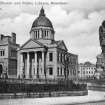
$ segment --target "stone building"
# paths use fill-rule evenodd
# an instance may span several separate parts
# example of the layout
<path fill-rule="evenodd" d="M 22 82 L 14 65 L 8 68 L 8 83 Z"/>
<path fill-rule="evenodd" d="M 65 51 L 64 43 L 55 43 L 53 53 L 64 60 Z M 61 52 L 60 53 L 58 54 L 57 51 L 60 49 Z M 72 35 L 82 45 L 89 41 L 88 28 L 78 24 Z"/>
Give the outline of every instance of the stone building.
<path fill-rule="evenodd" d="M 16 34 L 14 33 L 12 33 L 11 36 L 6 36 L 2 34 L 0 36 L 0 78 L 16 78 L 17 76 L 17 48 L 19 48 L 19 46 L 20 45 L 16 44 Z"/>
<path fill-rule="evenodd" d="M 96 70 L 95 73 L 95 76 L 98 80 L 100 78 L 102 73 L 103 73 L 103 71 L 104 67 L 103 69 L 104 65 L 103 61 L 104 59 L 103 54 L 101 54 L 97 55 Z"/>
<path fill-rule="evenodd" d="M 81 79 L 93 79 L 95 74 L 96 67 L 95 64 L 93 64 L 89 62 L 84 62 L 86 63 L 80 63 L 79 65 L 78 74 L 78 78 Z"/>
<path fill-rule="evenodd" d="M 23 78 L 30 79 L 30 78 L 35 79 L 60 79 L 69 78 L 76 79 L 77 77 L 78 60 L 78 56 L 74 54 L 68 53 L 68 50 L 63 40 L 56 41 L 55 38 L 55 32 L 53 26 L 51 22 L 46 16 L 44 12 L 44 9 L 42 8 L 39 15 L 35 20 L 32 25 L 30 32 L 30 39 L 23 44 L 18 51 L 18 73 L 17 77 L 19 78 Z"/>

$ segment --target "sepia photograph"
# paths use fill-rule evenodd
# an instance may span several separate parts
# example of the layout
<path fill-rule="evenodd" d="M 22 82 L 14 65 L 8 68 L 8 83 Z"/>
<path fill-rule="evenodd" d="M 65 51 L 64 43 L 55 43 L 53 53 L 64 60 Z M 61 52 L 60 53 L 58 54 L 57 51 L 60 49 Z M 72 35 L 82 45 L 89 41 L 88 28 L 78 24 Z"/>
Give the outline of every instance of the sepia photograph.
<path fill-rule="evenodd" d="M 0 0 L 0 105 L 105 105 L 105 0 Z"/>

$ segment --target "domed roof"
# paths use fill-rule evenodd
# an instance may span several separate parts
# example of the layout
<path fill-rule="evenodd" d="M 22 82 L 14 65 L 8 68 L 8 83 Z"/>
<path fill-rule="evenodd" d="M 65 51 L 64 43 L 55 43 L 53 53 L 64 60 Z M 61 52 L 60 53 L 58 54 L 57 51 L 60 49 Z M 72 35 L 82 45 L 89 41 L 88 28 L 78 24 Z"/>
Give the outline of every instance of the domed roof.
<path fill-rule="evenodd" d="M 41 26 L 46 27 L 54 28 L 53 27 L 53 26 L 51 22 L 45 15 L 43 7 L 42 7 L 40 11 L 39 17 L 35 19 L 35 20 L 32 25 L 32 28 Z"/>

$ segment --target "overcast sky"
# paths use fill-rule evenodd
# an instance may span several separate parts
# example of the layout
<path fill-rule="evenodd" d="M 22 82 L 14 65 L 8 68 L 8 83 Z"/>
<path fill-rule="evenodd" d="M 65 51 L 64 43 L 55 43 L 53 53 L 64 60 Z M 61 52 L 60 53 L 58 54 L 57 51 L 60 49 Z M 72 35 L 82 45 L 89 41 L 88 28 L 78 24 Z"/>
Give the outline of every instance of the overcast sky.
<path fill-rule="evenodd" d="M 42 5 L 38 4 L 35 4 L 43 1 L 45 3 L 43 6 L 45 10 L 46 16 L 51 20 L 55 30 L 55 39 L 58 40 L 64 40 L 65 44 L 66 44 L 69 51 L 69 52 L 80 55 L 79 56 L 79 63 L 82 62 L 89 61 L 95 63 L 96 61 L 96 56 L 101 53 L 101 49 L 99 43 L 99 35 L 98 33 L 99 27 L 104 19 L 105 19 L 105 0 L 13 0 L 0 0 L 0 33 L 4 33 L 5 35 L 9 35 L 12 33 L 10 32 L 15 32 L 17 35 L 17 43 L 22 44 L 26 42 L 30 37 L 29 30 L 30 32 L 31 27 L 33 22 L 39 14 L 40 9 Z M 32 3 L 28 4 L 24 4 L 22 2 L 24 1 L 29 1 Z M 58 4 L 51 4 L 51 2 L 55 2 L 53 1 L 57 2 Z M 18 1 L 21 2 L 20 4 L 16 4 L 14 3 Z M 58 3 L 59 1 L 61 1 L 65 3 Z M 7 1 L 11 3 L 5 3 L 7 2 Z"/>

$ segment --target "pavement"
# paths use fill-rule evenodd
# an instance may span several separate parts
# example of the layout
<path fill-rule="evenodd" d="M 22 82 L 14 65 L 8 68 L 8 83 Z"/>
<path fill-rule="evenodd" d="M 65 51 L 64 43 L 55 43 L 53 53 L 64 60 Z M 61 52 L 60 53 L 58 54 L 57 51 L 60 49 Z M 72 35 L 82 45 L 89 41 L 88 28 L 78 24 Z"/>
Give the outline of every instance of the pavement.
<path fill-rule="evenodd" d="M 105 105 L 105 101 L 99 101 L 95 102 L 92 102 L 86 103 L 74 104 L 68 104 L 71 105 Z"/>
<path fill-rule="evenodd" d="M 0 105 L 105 105 L 105 104 L 101 103 L 105 101 L 105 92 L 95 91 L 90 91 L 89 89 L 89 94 L 86 96 L 73 96 L 59 97 L 43 98 L 33 98 L 17 99 L 8 99 L 0 100 Z M 100 102 L 99 104 L 93 103 L 95 102 Z M 81 103 L 86 103 L 84 104 Z"/>

